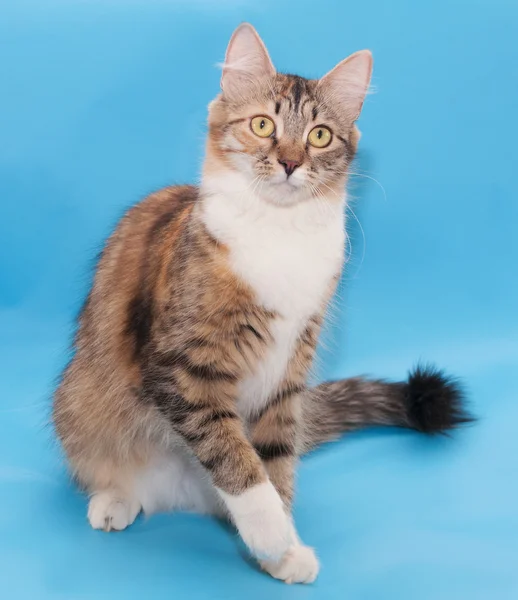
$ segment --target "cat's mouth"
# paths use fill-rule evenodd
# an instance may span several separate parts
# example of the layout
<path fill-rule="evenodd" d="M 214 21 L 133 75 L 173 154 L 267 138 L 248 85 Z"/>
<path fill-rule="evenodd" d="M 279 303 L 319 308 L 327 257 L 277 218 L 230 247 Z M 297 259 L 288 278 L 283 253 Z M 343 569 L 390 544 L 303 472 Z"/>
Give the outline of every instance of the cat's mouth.
<path fill-rule="evenodd" d="M 295 175 L 286 176 L 283 172 L 282 174 L 278 173 L 272 178 L 271 183 L 276 189 L 285 191 L 286 192 L 292 192 L 301 189 L 304 185 L 304 178 L 299 177 Z"/>
<path fill-rule="evenodd" d="M 301 189 L 301 183 L 295 181 L 290 178 L 289 178 L 284 181 L 276 185 L 277 188 L 287 192 L 294 192 Z"/>
<path fill-rule="evenodd" d="M 306 187 L 302 181 L 298 180 L 294 180 L 290 177 L 281 181 L 270 181 L 270 183 L 264 190 L 263 199 L 277 206 L 284 207 L 288 207 L 305 200 L 309 197 Z"/>

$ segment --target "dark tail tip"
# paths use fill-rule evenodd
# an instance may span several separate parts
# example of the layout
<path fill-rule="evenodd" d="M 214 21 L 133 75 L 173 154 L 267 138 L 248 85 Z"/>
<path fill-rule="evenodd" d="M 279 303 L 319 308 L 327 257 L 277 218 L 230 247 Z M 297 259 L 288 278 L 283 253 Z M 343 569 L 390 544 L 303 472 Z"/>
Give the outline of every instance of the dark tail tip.
<path fill-rule="evenodd" d="M 409 426 L 421 432 L 430 434 L 447 432 L 459 425 L 472 422 L 474 419 L 465 408 L 465 396 L 461 386 L 456 379 L 445 374 L 439 369 L 429 366 L 417 366 L 409 375 L 408 381 L 405 386 L 405 402 Z"/>

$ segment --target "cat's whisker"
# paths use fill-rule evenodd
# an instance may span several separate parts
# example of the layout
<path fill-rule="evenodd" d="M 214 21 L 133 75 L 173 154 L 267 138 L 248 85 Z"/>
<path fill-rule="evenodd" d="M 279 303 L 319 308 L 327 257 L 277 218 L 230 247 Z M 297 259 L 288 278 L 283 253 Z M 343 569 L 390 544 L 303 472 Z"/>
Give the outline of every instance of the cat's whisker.
<path fill-rule="evenodd" d="M 365 178 L 370 180 L 377 184 L 381 190 L 383 194 L 384 200 L 387 201 L 387 194 L 385 189 L 383 185 L 377 179 L 372 176 L 366 174 L 355 172 L 349 172 L 348 176 L 355 176 Z"/>
<path fill-rule="evenodd" d="M 363 241 L 362 248 L 362 255 L 361 260 L 356 273 L 353 278 L 356 276 L 363 263 L 365 258 L 366 246 L 366 238 L 364 230 L 356 214 L 348 201 L 345 205 L 346 210 L 349 210 L 356 221 L 359 227 L 362 234 Z M 329 186 L 323 181 L 320 182 L 339 198 L 339 195 Z M 349 240 L 351 252 L 350 256 L 352 256 L 352 245 L 350 242 L 350 237 L 346 230 L 346 235 Z"/>
<path fill-rule="evenodd" d="M 308 183 L 313 195 L 317 199 L 319 207 L 323 208 L 326 217 L 335 216 L 324 193 L 320 190 L 318 186 L 313 184 L 310 180 Z"/>
<path fill-rule="evenodd" d="M 345 257 L 345 261 L 347 264 L 352 256 L 352 245 L 351 240 L 346 228 L 344 228 L 344 232 L 346 241 L 345 252 L 344 250 Z"/>
<path fill-rule="evenodd" d="M 251 194 L 254 198 L 255 201 L 255 199 L 256 193 L 261 186 L 265 179 L 265 177 L 261 175 L 260 175 L 256 177 L 256 182 L 252 190 Z"/>
<path fill-rule="evenodd" d="M 364 262 L 366 251 L 366 238 L 364 230 L 362 225 L 356 214 L 350 205 L 351 204 L 346 204 L 346 210 L 349 210 L 356 221 L 357 222 L 361 232 L 363 240 L 362 249 L 362 254 L 361 258 L 360 263 L 354 276 L 352 277 L 355 278 Z"/>
<path fill-rule="evenodd" d="M 311 191 L 313 196 L 317 202 L 317 206 L 322 216 L 326 217 L 330 214 L 330 209 L 323 195 L 319 189 L 314 185 L 310 182 L 308 182 Z"/>

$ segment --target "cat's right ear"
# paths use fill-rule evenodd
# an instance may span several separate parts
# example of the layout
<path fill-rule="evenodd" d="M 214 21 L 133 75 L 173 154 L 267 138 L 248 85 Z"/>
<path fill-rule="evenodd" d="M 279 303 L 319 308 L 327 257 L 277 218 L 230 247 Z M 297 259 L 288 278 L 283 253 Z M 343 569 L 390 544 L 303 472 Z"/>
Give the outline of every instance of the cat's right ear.
<path fill-rule="evenodd" d="M 273 76 L 276 72 L 265 46 L 255 29 L 249 23 L 242 23 L 234 32 L 227 48 L 221 81 L 221 87 L 224 95 L 232 99 L 238 99 L 246 96 L 248 92 L 256 85 L 258 80 Z"/>

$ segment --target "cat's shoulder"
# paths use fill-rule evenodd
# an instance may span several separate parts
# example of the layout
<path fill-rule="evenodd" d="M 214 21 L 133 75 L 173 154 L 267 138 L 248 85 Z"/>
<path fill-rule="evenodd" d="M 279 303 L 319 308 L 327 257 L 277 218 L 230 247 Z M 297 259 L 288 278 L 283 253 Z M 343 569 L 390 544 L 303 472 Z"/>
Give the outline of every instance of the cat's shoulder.
<path fill-rule="evenodd" d="M 159 219 L 165 215 L 169 215 L 173 216 L 184 209 L 193 205 L 198 200 L 199 194 L 199 190 L 197 186 L 191 185 L 176 185 L 164 187 L 150 194 L 138 202 L 128 209 L 123 217 L 122 222 L 127 221 L 138 221 L 142 223 L 142 220 L 155 220 Z"/>

